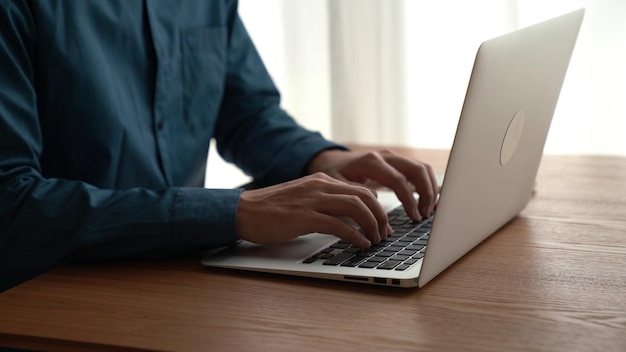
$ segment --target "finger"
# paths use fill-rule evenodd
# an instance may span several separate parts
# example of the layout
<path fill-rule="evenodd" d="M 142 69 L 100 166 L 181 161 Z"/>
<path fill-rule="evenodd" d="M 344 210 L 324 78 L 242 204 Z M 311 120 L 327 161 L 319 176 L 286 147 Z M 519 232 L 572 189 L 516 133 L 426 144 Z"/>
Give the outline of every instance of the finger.
<path fill-rule="evenodd" d="M 406 158 L 396 156 L 386 158 L 386 161 L 389 163 L 400 172 L 405 175 L 420 197 L 418 208 L 420 213 L 425 216 L 430 216 L 433 210 L 438 192 L 438 187 L 436 177 L 430 165 Z"/>
<path fill-rule="evenodd" d="M 425 165 L 427 165 L 429 169 L 429 174 L 431 179 L 432 189 L 433 187 L 434 200 L 432 205 L 430 209 L 432 214 L 437 204 L 440 190 L 439 181 L 438 183 L 437 177 L 432 167 L 428 164 Z"/>
<path fill-rule="evenodd" d="M 407 177 L 398 169 L 388 162 L 386 158 L 399 157 L 395 155 L 384 155 L 377 153 L 369 153 L 364 156 L 362 161 L 365 165 L 361 168 L 363 176 L 372 179 L 393 190 L 403 205 L 404 209 L 411 218 L 420 221 L 421 217 L 418 211 L 417 203 L 413 195 L 413 191 L 407 181 Z"/>
<path fill-rule="evenodd" d="M 389 235 L 387 214 L 376 198 L 376 193 L 370 189 L 361 185 L 339 181 L 332 178 L 324 174 L 319 175 L 315 174 L 315 179 L 311 181 L 314 187 L 318 187 L 326 193 L 341 196 L 350 196 L 358 198 L 346 198 L 338 197 L 333 200 L 322 198 L 318 198 L 326 209 L 333 212 L 329 215 L 342 216 L 349 216 L 360 225 L 375 243 L 379 242 L 380 238 L 385 239 Z M 373 215 L 376 221 L 377 230 L 373 229 L 371 225 L 365 217 Z M 342 204 L 342 202 L 347 202 L 347 204 Z"/>
<path fill-rule="evenodd" d="M 386 213 L 378 201 L 370 195 L 368 190 L 358 187 L 358 190 L 349 190 L 361 194 L 342 194 L 330 195 L 324 199 L 318 210 L 328 215 L 349 219 L 347 223 L 355 225 L 362 229 L 369 240 L 374 243 L 379 243 L 382 239 L 387 238 L 388 233 L 387 229 L 388 219 Z"/>
<path fill-rule="evenodd" d="M 420 164 L 413 177 L 410 178 L 410 182 L 412 183 L 420 197 L 418 208 L 423 215 L 427 217 L 431 215 L 434 209 L 436 203 L 438 192 L 438 187 L 436 177 L 430 165 L 426 164 Z"/>
<path fill-rule="evenodd" d="M 372 243 L 363 233 L 349 224 L 335 217 L 323 214 L 320 213 L 314 220 L 316 224 L 316 228 L 315 232 L 330 234 L 347 241 L 360 248 L 366 249 L 370 247 Z"/>

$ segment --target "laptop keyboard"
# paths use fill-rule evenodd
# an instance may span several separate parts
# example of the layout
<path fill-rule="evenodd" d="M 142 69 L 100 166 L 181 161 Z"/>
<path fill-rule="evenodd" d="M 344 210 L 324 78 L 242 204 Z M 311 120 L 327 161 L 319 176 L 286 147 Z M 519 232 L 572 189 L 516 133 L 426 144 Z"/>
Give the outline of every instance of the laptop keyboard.
<path fill-rule="evenodd" d="M 431 229 L 434 214 L 420 222 L 414 222 L 407 215 L 400 205 L 389 213 L 389 222 L 394 230 L 393 234 L 378 244 L 373 244 L 369 249 L 361 249 L 353 246 L 345 240 L 340 240 L 303 261 L 303 263 L 309 264 L 324 260 L 322 265 L 353 267 L 387 270 L 405 270 L 423 258 Z"/>

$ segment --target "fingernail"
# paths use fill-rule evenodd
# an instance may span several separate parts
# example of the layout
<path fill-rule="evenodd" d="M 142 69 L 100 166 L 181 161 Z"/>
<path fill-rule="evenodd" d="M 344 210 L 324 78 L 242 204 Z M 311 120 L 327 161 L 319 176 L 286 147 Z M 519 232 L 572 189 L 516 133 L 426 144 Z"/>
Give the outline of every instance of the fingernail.
<path fill-rule="evenodd" d="M 413 213 L 412 215 L 413 219 L 417 221 L 421 221 L 422 219 L 422 218 L 417 209 L 413 209 L 412 213 Z"/>
<path fill-rule="evenodd" d="M 389 223 L 388 222 L 386 227 L 387 229 L 387 234 L 388 236 L 392 234 L 393 234 L 394 230 L 393 229 Z"/>

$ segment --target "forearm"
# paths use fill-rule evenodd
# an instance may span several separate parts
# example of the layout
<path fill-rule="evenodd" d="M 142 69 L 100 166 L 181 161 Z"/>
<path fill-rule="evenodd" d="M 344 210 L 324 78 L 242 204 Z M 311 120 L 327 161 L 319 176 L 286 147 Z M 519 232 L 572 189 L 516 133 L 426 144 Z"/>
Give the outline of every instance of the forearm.
<path fill-rule="evenodd" d="M 0 215 L 2 226 L 0 230 L 0 291 L 6 287 L 45 271 L 61 263 L 80 260 L 95 260 L 125 257 L 161 257 L 193 251 L 208 247 L 228 245 L 235 241 L 235 214 L 240 190 L 211 190 L 191 188 L 169 188 L 158 191 L 137 188 L 123 191 L 97 189 L 82 182 L 40 178 L 36 176 L 22 174 L 10 180 L 4 180 L 0 195 Z"/>
<path fill-rule="evenodd" d="M 306 174 L 312 174 L 318 172 L 323 172 L 328 169 L 348 158 L 353 157 L 353 153 L 346 153 L 347 149 L 341 149 L 333 148 L 331 149 L 326 149 L 320 152 L 314 156 L 306 166 L 305 170 Z"/>
<path fill-rule="evenodd" d="M 322 150 L 340 147 L 324 139 L 320 134 L 306 130 L 297 124 L 280 106 L 280 95 L 239 18 L 235 16 L 230 33 L 228 45 L 227 72 L 219 118 L 215 128 L 215 136 L 220 154 L 227 160 L 239 166 L 258 183 L 264 185 L 273 184 L 297 178 L 306 174 L 305 167 L 311 158 Z"/>
<path fill-rule="evenodd" d="M 238 125 L 238 134 L 226 133 L 227 138 L 218 139 L 218 147 L 226 159 L 237 164 L 248 174 L 254 177 L 257 182 L 264 185 L 274 184 L 297 178 L 307 174 L 306 167 L 314 156 L 327 149 L 339 149 L 344 147 L 326 140 L 320 134 L 308 131 L 301 127 L 281 110 L 278 108 L 264 112 L 265 116 L 258 116 Z"/>

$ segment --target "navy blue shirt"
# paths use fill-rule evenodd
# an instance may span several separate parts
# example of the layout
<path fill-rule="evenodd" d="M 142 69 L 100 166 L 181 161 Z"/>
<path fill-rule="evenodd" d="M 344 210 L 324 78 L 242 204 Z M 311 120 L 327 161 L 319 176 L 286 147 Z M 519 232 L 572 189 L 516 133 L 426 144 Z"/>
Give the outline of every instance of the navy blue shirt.
<path fill-rule="evenodd" d="M 122 257 L 160 257 L 235 243 L 235 216 L 241 189 L 203 189 L 203 182 L 209 141 L 215 137 L 220 155 L 236 164 L 261 184 L 273 184 L 302 176 L 305 165 L 321 150 L 338 147 L 317 134 L 303 129 L 279 107 L 278 93 L 237 14 L 237 1 L 111 0 L 52 0 L 34 1 L 0 0 L 0 290 L 66 261 L 107 259 Z"/>

